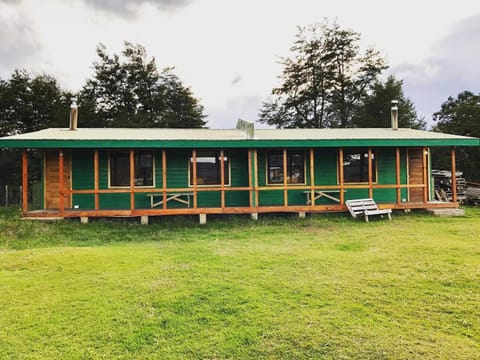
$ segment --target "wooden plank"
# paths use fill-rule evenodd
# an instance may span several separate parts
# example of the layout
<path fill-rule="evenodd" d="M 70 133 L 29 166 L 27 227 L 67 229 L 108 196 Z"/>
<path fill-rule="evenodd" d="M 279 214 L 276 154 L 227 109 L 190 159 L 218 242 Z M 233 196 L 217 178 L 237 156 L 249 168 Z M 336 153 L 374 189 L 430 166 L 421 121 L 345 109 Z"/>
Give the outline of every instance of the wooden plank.
<path fill-rule="evenodd" d="M 132 211 L 135 207 L 135 163 L 134 150 L 130 148 L 130 208 Z"/>
<path fill-rule="evenodd" d="M 220 158 L 221 156 L 220 163 L 220 169 L 221 173 L 220 177 L 221 187 L 221 208 L 224 209 L 225 207 L 225 183 L 224 172 L 225 168 L 224 159 L 224 149 L 220 150 Z"/>
<path fill-rule="evenodd" d="M 252 207 L 253 207 L 253 200 L 252 181 L 252 150 L 250 149 L 248 149 L 247 154 L 248 160 L 247 158 L 248 168 L 248 177 L 249 197 L 249 206 Z"/>
<path fill-rule="evenodd" d="M 254 151 L 254 177 L 255 197 L 255 207 L 258 208 L 259 206 L 259 199 L 258 180 L 258 152 L 256 148 Z"/>
<path fill-rule="evenodd" d="M 422 160 L 423 178 L 423 182 L 424 186 L 423 191 L 423 202 L 426 203 L 428 202 L 428 174 L 428 149 L 425 147 L 423 147 L 422 152 Z"/>
<path fill-rule="evenodd" d="M 64 198 L 65 197 L 64 190 L 64 157 L 63 150 L 59 150 L 59 156 L 58 160 L 59 162 L 58 168 L 59 174 L 59 210 L 60 214 L 63 214 L 65 209 Z"/>
<path fill-rule="evenodd" d="M 24 149 L 22 155 L 22 213 L 24 217 L 27 214 L 28 210 L 28 153 L 26 149 Z"/>
<path fill-rule="evenodd" d="M 310 198 L 312 199 L 311 202 L 312 207 L 315 206 L 315 199 L 316 199 L 315 195 L 315 191 L 314 187 L 315 187 L 314 167 L 314 149 L 312 148 L 310 148 Z"/>
<path fill-rule="evenodd" d="M 288 177 L 287 166 L 287 151 L 284 147 L 283 152 L 283 187 L 284 201 L 284 205 L 285 207 L 288 206 L 288 182 L 287 175 Z"/>
<path fill-rule="evenodd" d="M 398 146 L 396 149 L 395 169 L 396 179 L 396 199 L 397 203 L 401 203 L 401 165 L 400 150 Z"/>
<path fill-rule="evenodd" d="M 372 169 L 372 152 L 371 148 L 368 148 L 368 196 L 371 198 L 373 198 L 373 191 L 372 184 L 373 186 Z"/>
<path fill-rule="evenodd" d="M 167 207 L 167 164 L 166 151 L 164 148 L 162 151 L 162 181 L 163 201 L 163 208 L 166 209 Z"/>
<path fill-rule="evenodd" d="M 340 195 L 340 204 L 343 205 L 345 201 L 344 198 L 344 191 L 345 187 L 344 182 L 344 177 L 343 158 L 343 148 L 339 148 L 338 159 L 339 175 Z"/>
<path fill-rule="evenodd" d="M 456 156 L 455 147 L 451 147 L 450 151 L 451 155 L 451 179 L 452 191 L 452 201 L 453 203 L 457 203 L 457 192 L 456 171 Z"/>
<path fill-rule="evenodd" d="M 95 149 L 94 152 L 94 191 L 95 189 L 94 196 L 94 204 L 95 210 L 99 210 L 99 192 L 98 194 L 99 186 L 99 156 L 98 149 Z"/>
<path fill-rule="evenodd" d="M 192 150 L 192 163 L 193 173 L 193 183 L 194 201 L 194 207 L 196 210 L 197 206 L 197 164 L 196 149 Z"/>

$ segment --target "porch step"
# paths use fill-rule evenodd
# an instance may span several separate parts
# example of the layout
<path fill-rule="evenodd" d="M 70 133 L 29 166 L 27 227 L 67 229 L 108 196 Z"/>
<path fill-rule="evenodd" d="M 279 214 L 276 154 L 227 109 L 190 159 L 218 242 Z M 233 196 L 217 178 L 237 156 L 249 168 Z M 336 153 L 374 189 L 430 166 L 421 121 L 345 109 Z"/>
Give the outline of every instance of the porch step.
<path fill-rule="evenodd" d="M 459 208 L 449 208 L 445 209 L 427 209 L 427 213 L 428 212 L 433 215 L 443 217 L 444 217 L 465 216 L 465 212 L 463 209 Z"/>

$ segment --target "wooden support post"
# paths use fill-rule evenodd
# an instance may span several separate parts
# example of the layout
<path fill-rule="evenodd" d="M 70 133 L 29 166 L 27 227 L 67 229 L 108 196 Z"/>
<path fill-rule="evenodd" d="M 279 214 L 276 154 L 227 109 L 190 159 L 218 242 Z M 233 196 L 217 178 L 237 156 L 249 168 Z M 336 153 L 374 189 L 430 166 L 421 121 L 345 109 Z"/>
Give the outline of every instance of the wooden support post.
<path fill-rule="evenodd" d="M 343 156 L 343 147 L 339 149 L 338 161 L 339 173 L 340 197 L 340 204 L 344 206 L 344 177 Z"/>
<path fill-rule="evenodd" d="M 196 210 L 197 206 L 197 165 L 196 150 L 192 150 L 192 158 L 193 178 L 193 198 L 194 202 L 193 206 Z"/>
<path fill-rule="evenodd" d="M 422 156 L 423 176 L 423 202 L 426 203 L 428 202 L 428 192 L 429 188 L 428 183 L 428 163 L 427 161 L 428 151 L 426 147 L 422 147 Z"/>
<path fill-rule="evenodd" d="M 310 148 L 310 194 L 311 204 L 313 208 L 315 205 L 315 192 L 314 185 L 315 187 L 314 167 L 314 149 L 312 148 Z"/>
<path fill-rule="evenodd" d="M 167 207 L 167 165 L 166 160 L 167 162 L 166 155 L 166 151 L 164 148 L 162 151 L 162 180 L 163 200 L 163 209 L 166 209 Z"/>
<path fill-rule="evenodd" d="M 255 207 L 258 208 L 259 206 L 259 199 L 258 180 L 258 152 L 256 148 L 254 151 L 254 179 L 255 199 L 254 204 L 255 202 Z"/>
<path fill-rule="evenodd" d="M 140 223 L 143 225 L 148 225 L 149 221 L 149 216 L 147 215 L 142 215 L 140 218 Z"/>
<path fill-rule="evenodd" d="M 130 210 L 134 210 L 135 206 L 135 191 L 134 193 L 135 185 L 135 156 L 134 151 L 132 148 L 130 151 Z"/>
<path fill-rule="evenodd" d="M 248 177 L 249 197 L 249 207 L 252 208 L 253 206 L 253 200 L 252 181 L 252 158 L 251 149 L 248 149 L 248 161 L 247 159 L 248 165 Z"/>
<path fill-rule="evenodd" d="M 224 155 L 224 150 L 220 150 L 220 168 L 221 174 L 220 178 L 221 182 L 221 208 L 224 209 L 225 207 L 225 179 L 224 172 L 225 168 Z"/>
<path fill-rule="evenodd" d="M 203 213 L 201 214 L 199 214 L 199 224 L 201 225 L 205 225 L 207 221 L 207 214 Z"/>
<path fill-rule="evenodd" d="M 22 154 L 22 213 L 25 217 L 28 211 L 28 153 L 26 149 L 25 149 Z"/>
<path fill-rule="evenodd" d="M 59 150 L 59 209 L 60 215 L 62 215 L 63 216 L 65 208 L 65 204 L 64 183 L 64 155 L 63 150 Z"/>
<path fill-rule="evenodd" d="M 288 205 L 288 181 L 287 177 L 288 175 L 287 168 L 288 164 L 287 159 L 287 151 L 284 147 L 283 152 L 283 182 L 284 202 L 284 206 L 287 207 Z"/>
<path fill-rule="evenodd" d="M 99 156 L 98 149 L 95 149 L 94 152 L 94 191 L 95 189 L 94 196 L 94 202 L 95 210 L 99 210 L 99 192 L 98 194 L 99 186 Z"/>
<path fill-rule="evenodd" d="M 373 198 L 373 178 L 372 159 L 372 151 L 370 147 L 368 150 L 368 196 L 369 198 Z"/>
<path fill-rule="evenodd" d="M 456 174 L 456 156 L 455 147 L 451 147 L 451 175 L 452 197 L 452 202 L 455 203 L 457 202 L 457 193 Z"/>
<path fill-rule="evenodd" d="M 401 203 L 401 174 L 400 165 L 401 161 L 400 156 L 400 150 L 397 146 L 396 151 L 396 160 L 395 164 L 396 174 L 396 196 L 397 204 Z"/>

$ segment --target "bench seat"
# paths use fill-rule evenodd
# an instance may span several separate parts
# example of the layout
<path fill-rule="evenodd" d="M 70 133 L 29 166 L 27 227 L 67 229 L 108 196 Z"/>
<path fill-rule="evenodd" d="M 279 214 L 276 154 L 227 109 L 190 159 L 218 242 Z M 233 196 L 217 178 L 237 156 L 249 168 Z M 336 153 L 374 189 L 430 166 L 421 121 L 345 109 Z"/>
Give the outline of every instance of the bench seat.
<path fill-rule="evenodd" d="M 389 220 L 391 220 L 392 209 L 379 209 L 378 206 L 372 198 L 368 198 L 366 199 L 361 199 L 347 200 L 345 203 L 350 213 L 353 218 L 357 218 L 359 216 L 364 216 L 366 222 L 369 222 L 368 216 L 381 215 L 379 216 L 387 215 Z"/>

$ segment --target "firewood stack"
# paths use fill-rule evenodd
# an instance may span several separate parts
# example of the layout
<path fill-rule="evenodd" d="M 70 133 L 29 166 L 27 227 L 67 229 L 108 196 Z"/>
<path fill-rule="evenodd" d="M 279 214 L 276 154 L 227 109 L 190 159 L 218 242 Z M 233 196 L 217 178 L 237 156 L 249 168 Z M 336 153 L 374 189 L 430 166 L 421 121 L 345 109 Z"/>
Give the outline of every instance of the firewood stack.
<path fill-rule="evenodd" d="M 452 201 L 452 172 L 447 170 L 432 170 L 433 180 L 434 178 L 434 183 L 435 197 L 440 201 Z M 467 188 L 467 182 L 463 176 L 463 172 L 456 171 L 456 185 L 457 201 L 461 203 L 465 202 L 466 198 L 465 192 Z"/>
<path fill-rule="evenodd" d="M 466 197 L 466 202 L 473 205 L 480 206 L 480 187 L 475 186 L 469 186 L 466 191 L 465 193 Z"/>

